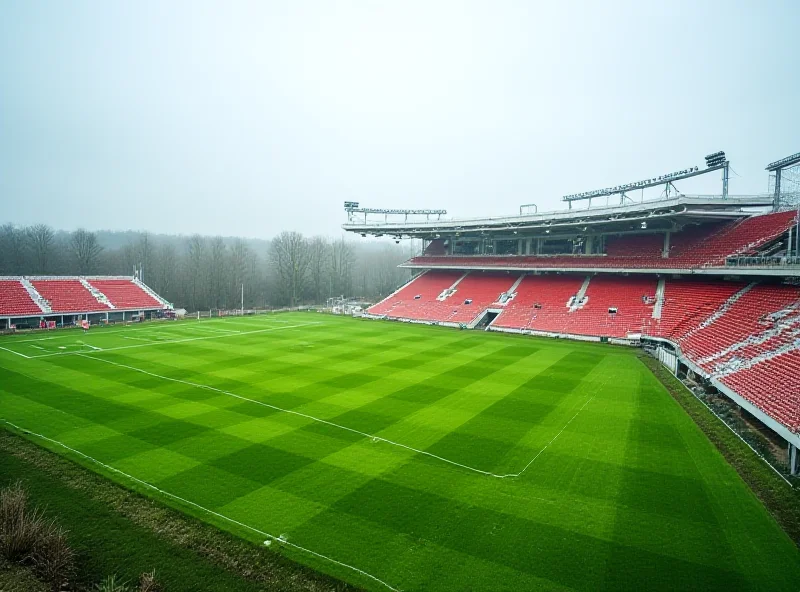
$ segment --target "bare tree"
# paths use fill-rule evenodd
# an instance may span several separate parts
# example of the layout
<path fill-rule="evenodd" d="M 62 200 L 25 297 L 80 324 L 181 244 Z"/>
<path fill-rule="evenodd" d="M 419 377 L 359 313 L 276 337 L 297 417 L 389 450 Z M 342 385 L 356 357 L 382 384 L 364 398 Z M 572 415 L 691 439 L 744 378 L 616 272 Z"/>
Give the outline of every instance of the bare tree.
<path fill-rule="evenodd" d="M 25 270 L 25 245 L 26 237 L 24 232 L 20 229 L 9 223 L 0 227 L 0 274 L 15 275 L 21 275 Z"/>
<path fill-rule="evenodd" d="M 44 224 L 38 224 L 28 228 L 26 233 L 33 256 L 35 273 L 44 274 L 48 272 L 48 264 L 52 254 L 52 249 L 55 237 L 53 229 Z"/>
<path fill-rule="evenodd" d="M 230 250 L 229 265 L 228 269 L 230 282 L 229 291 L 229 301 L 232 303 L 239 303 L 242 296 L 243 287 L 245 283 L 250 283 L 247 276 L 248 268 L 248 261 L 250 257 L 250 250 L 245 241 L 241 239 L 236 239 L 233 244 Z"/>
<path fill-rule="evenodd" d="M 172 243 L 166 242 L 156 250 L 155 260 L 157 261 L 155 275 L 151 274 L 155 280 L 153 288 L 164 297 L 171 301 L 175 301 L 176 298 L 175 287 L 178 282 L 178 276 L 177 255 L 175 246 Z"/>
<path fill-rule="evenodd" d="M 82 275 L 93 273 L 96 268 L 99 256 L 103 249 L 99 244 L 97 240 L 97 235 L 84 229 L 79 229 L 70 236 L 70 245 L 74 256 L 77 263 L 78 273 Z"/>
<path fill-rule="evenodd" d="M 150 238 L 149 233 L 145 232 L 140 235 L 139 241 L 136 246 L 136 251 L 137 263 L 142 271 L 142 281 L 149 281 L 153 271 L 151 268 L 154 260 L 154 245 Z"/>
<path fill-rule="evenodd" d="M 307 240 L 299 232 L 283 232 L 271 242 L 270 256 L 290 306 L 298 306 L 307 278 L 307 274 L 311 258 Z"/>
<path fill-rule="evenodd" d="M 347 296 L 352 294 L 353 283 L 352 283 L 355 258 L 353 246 L 342 237 L 339 241 L 332 243 L 331 266 L 331 290 L 334 294 Z"/>
<path fill-rule="evenodd" d="M 310 281 L 313 293 L 313 301 L 316 303 L 323 303 L 326 297 L 330 297 L 331 279 L 332 249 L 328 240 L 320 236 L 316 236 L 309 240 L 310 268 Z"/>
<path fill-rule="evenodd" d="M 190 285 L 189 291 L 190 301 L 189 306 L 193 309 L 198 311 L 201 307 L 206 308 L 207 279 L 206 264 L 206 241 L 204 237 L 196 234 L 191 237 L 188 244 L 189 274 L 188 280 Z"/>
<path fill-rule="evenodd" d="M 227 249 L 222 237 L 218 236 L 211 239 L 209 246 L 209 255 L 210 303 L 213 308 L 221 308 L 226 306 L 226 296 L 225 292 L 227 269 L 226 270 Z"/>

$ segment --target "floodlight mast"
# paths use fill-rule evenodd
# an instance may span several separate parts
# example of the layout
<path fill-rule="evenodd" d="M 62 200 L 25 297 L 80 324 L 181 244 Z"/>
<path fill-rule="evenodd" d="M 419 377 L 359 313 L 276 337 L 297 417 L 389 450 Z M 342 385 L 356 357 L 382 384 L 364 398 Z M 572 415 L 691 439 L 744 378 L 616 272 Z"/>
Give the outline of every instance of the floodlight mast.
<path fill-rule="evenodd" d="M 800 152 L 794 154 L 770 163 L 766 168 L 767 171 L 775 173 L 775 183 L 774 190 L 773 207 L 776 211 L 781 209 L 781 183 L 782 171 L 800 165 Z M 800 258 L 800 201 L 797 202 L 797 214 L 795 226 L 795 256 Z M 790 242 L 788 254 L 791 254 L 791 232 L 790 235 Z"/>
<path fill-rule="evenodd" d="M 403 215 L 407 223 L 409 215 L 425 215 L 428 222 L 431 215 L 437 215 L 437 220 L 441 220 L 441 216 L 447 214 L 447 211 L 442 209 L 424 209 L 420 210 L 402 209 L 360 208 L 358 202 L 351 202 L 345 201 L 344 208 L 348 214 L 348 218 L 351 223 L 358 223 L 355 218 L 356 214 L 364 214 L 364 224 L 367 224 L 367 214 L 383 214 L 388 223 L 388 215 Z"/>
<path fill-rule="evenodd" d="M 782 173 L 783 170 L 800 164 L 800 152 L 768 164 L 765 170 L 775 173 L 774 202 L 774 208 L 777 209 L 780 207 L 781 181 Z"/>
<path fill-rule="evenodd" d="M 620 195 L 620 204 L 624 203 L 625 199 L 631 199 L 626 195 L 627 191 L 636 190 L 659 186 L 664 186 L 663 196 L 669 197 L 673 191 L 677 194 L 681 194 L 674 185 L 675 181 L 709 173 L 718 170 L 723 170 L 723 180 L 722 195 L 723 199 L 728 198 L 729 163 L 723 151 L 705 156 L 706 168 L 701 170 L 696 166 L 657 177 L 618 186 L 563 196 L 562 201 L 568 202 L 569 209 L 572 209 L 572 201 L 589 200 L 589 207 L 591 207 L 591 199 L 597 197 L 605 197 L 615 195 Z"/>

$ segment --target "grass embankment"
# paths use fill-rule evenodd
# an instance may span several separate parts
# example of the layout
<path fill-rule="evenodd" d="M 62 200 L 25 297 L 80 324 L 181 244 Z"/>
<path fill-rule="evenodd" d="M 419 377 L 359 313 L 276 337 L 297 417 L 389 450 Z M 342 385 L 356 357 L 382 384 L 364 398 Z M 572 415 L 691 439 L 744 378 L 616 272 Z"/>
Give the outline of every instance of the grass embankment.
<path fill-rule="evenodd" d="M 800 492 L 796 486 L 792 488 L 762 460 L 758 458 L 742 440 L 726 426 L 671 373 L 654 358 L 644 355 L 642 359 L 673 397 L 696 423 L 762 502 L 792 540 L 800 547 Z"/>
<path fill-rule="evenodd" d="M 108 480 L 10 433 L 0 431 L 0 473 L 3 485 L 20 479 L 34 503 L 46 507 L 46 511 L 68 530 L 68 541 L 76 552 L 78 567 L 77 589 L 93 589 L 94 584 L 111 574 L 117 574 L 119 580 L 136 583 L 141 573 L 155 569 L 158 579 L 166 592 L 191 591 L 341 591 L 352 588 L 229 535 L 113 484 Z M 29 571 L 6 563 L 0 566 L 0 591 L 37 592 L 48 589 L 33 577 Z"/>

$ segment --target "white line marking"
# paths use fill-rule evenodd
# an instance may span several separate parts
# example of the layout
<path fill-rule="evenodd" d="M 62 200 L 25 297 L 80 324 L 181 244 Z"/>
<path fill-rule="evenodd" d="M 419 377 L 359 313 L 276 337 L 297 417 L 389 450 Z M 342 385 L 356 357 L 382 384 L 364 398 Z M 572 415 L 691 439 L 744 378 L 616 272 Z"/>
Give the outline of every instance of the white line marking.
<path fill-rule="evenodd" d="M 86 347 L 88 347 L 92 349 L 92 350 L 99 351 L 103 351 L 102 348 L 96 347 L 92 345 L 85 343 L 82 344 Z"/>
<path fill-rule="evenodd" d="M 77 353 L 79 356 L 135 371 L 157 378 L 219 393 L 281 412 L 306 418 L 354 433 L 376 441 L 380 441 L 412 451 L 419 454 L 425 455 L 462 468 L 489 476 L 498 477 L 502 476 L 453 461 L 426 451 L 417 449 L 407 445 L 338 424 L 300 412 L 283 408 L 267 403 L 249 398 L 211 386 L 155 374 L 142 369 L 81 353 Z"/>
<path fill-rule="evenodd" d="M 154 322 L 136 326 L 128 325 L 120 325 L 105 327 L 98 330 L 101 335 L 116 335 L 122 333 L 145 331 L 153 331 L 157 332 L 164 331 L 197 328 L 197 321 L 191 319 L 185 321 L 171 322 Z M 3 338 L 16 343 L 36 342 L 50 340 L 72 339 L 80 327 L 71 327 L 58 331 L 63 334 L 27 339 L 17 339 L 20 335 L 14 335 Z M 267 323 L 241 321 L 241 317 L 236 317 L 242 326 L 267 326 Z M 229 323 L 233 321 L 219 319 L 204 319 L 200 324 Z M 269 318 L 274 323 L 289 323 L 289 321 Z"/>
<path fill-rule="evenodd" d="M 195 341 L 244 336 L 254 334 L 302 327 L 312 325 L 322 324 L 319 322 L 312 322 L 296 325 L 290 325 L 278 327 L 272 327 L 250 331 L 245 331 L 233 334 L 215 335 L 188 338 L 165 341 L 152 342 L 126 346 L 121 346 L 103 349 L 104 352 L 124 350 L 128 349 L 153 346 L 177 343 L 183 343 Z M 72 351 L 68 352 L 60 352 L 45 354 L 34 356 L 25 356 L 14 351 L 25 358 L 36 359 L 60 355 L 76 355 L 80 353 L 79 351 Z"/>
<path fill-rule="evenodd" d="M 31 344 L 30 347 L 43 351 L 47 351 L 46 349 L 42 347 L 37 345 Z"/>
<path fill-rule="evenodd" d="M 383 585 L 394 592 L 400 592 L 398 588 L 394 587 L 375 576 L 365 571 L 322 554 L 288 541 L 284 535 L 276 536 L 268 533 L 209 509 L 189 500 L 176 495 L 169 492 L 92 457 L 61 442 L 18 426 L 4 419 L 0 419 L 4 423 L 23 433 L 38 437 L 61 447 L 112 472 L 125 477 L 163 495 L 191 506 L 216 517 L 260 535 L 272 541 L 295 548 L 301 551 L 349 569 Z"/>
<path fill-rule="evenodd" d="M 40 356 L 29 356 L 24 354 L 4 347 L 0 347 L 0 350 L 3 350 L 17 355 L 27 359 L 32 359 Z"/>
<path fill-rule="evenodd" d="M 241 330 L 226 329 L 222 329 L 211 327 L 194 326 L 192 329 L 212 332 L 219 333 L 226 333 L 230 334 L 241 333 Z"/>
<path fill-rule="evenodd" d="M 533 463 L 563 432 L 568 426 L 588 404 L 595 396 L 593 394 L 562 428 L 529 462 L 520 472 L 513 474 L 501 475 L 500 478 L 513 477 L 520 477 Z"/>
<path fill-rule="evenodd" d="M 156 374 L 139 368 L 96 357 L 78 352 L 79 356 L 141 373 L 156 378 L 216 392 L 281 412 L 298 416 L 354 433 L 358 434 L 375 442 L 382 442 L 408 450 L 473 472 L 500 479 L 520 477 L 552 442 L 556 440 L 567 427 L 588 404 L 594 398 L 594 394 L 562 428 L 537 454 L 520 472 L 512 474 L 496 474 L 445 458 L 432 453 L 372 434 L 364 432 L 301 412 L 283 408 L 267 403 L 249 398 L 211 386 Z"/>
<path fill-rule="evenodd" d="M 149 343 L 156 343 L 157 341 L 155 340 L 143 338 L 126 336 L 122 336 L 123 339 L 141 341 Z"/>

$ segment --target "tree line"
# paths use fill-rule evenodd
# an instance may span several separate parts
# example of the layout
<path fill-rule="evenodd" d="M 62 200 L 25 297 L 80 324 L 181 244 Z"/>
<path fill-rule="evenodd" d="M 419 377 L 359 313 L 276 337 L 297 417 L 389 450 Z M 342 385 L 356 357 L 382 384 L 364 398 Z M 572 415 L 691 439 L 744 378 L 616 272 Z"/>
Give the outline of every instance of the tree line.
<path fill-rule="evenodd" d="M 195 235 L 190 236 L 156 235 L 145 232 L 124 232 L 76 230 L 72 232 L 58 231 L 44 224 L 23 227 L 6 224 L 0 227 L 0 275 L 133 275 L 134 269 L 139 270 L 143 281 L 175 306 L 195 310 L 207 310 L 213 308 L 239 308 L 243 294 L 245 308 L 296 306 L 306 304 L 323 304 L 328 298 L 342 296 L 375 301 L 388 294 L 410 278 L 410 272 L 396 266 L 416 254 L 417 244 L 411 242 L 400 245 L 389 242 L 370 242 L 318 236 L 308 237 L 298 232 L 284 232 L 271 240 Z"/>

